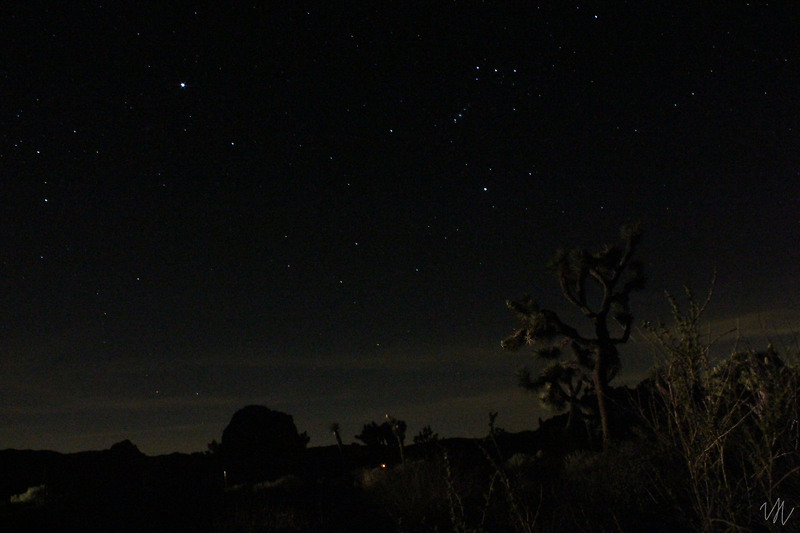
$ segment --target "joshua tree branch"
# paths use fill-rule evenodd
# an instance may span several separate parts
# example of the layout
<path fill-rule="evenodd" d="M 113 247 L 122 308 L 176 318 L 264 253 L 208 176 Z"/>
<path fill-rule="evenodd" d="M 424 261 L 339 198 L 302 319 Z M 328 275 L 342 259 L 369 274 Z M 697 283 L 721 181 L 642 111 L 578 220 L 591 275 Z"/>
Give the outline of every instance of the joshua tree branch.
<path fill-rule="evenodd" d="M 612 338 L 611 340 L 613 344 L 624 344 L 629 340 L 631 332 L 632 326 L 632 319 L 628 319 L 623 325 L 624 327 L 622 335 L 618 338 Z"/>
<path fill-rule="evenodd" d="M 580 335 L 576 329 L 562 322 L 558 315 L 554 312 L 549 310 L 544 309 L 540 311 L 545 317 L 549 324 L 553 325 L 558 334 L 580 343 L 583 344 L 591 344 L 592 341 Z"/>
<path fill-rule="evenodd" d="M 578 286 L 576 291 L 567 283 L 566 277 L 563 273 L 558 276 L 560 285 L 563 293 L 568 301 L 580 309 L 588 317 L 592 318 L 595 314 L 586 304 L 585 287 L 584 276 L 579 276 L 577 282 Z"/>

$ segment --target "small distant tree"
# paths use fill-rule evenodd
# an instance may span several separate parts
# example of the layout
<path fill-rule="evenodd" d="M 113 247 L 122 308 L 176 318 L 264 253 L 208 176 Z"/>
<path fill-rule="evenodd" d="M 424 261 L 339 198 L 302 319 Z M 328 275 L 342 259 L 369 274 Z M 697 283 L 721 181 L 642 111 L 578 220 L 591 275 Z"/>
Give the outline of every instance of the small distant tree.
<path fill-rule="evenodd" d="M 405 434 L 407 427 L 405 421 L 399 420 L 386 413 L 386 419 L 391 429 L 392 434 L 398 445 L 401 463 L 404 463 L 404 444 Z"/>
<path fill-rule="evenodd" d="M 214 438 L 207 446 L 208 450 L 207 454 L 216 454 L 219 450 L 219 444 Z"/>
<path fill-rule="evenodd" d="M 387 445 L 392 434 L 388 424 L 384 423 L 379 425 L 373 421 L 364 425 L 360 434 L 354 436 L 354 438 L 363 442 L 368 448 L 379 448 Z"/>
<path fill-rule="evenodd" d="M 406 428 L 406 422 L 395 418 L 387 414 L 386 421 L 379 425 L 373 421 L 369 424 L 363 426 L 361 433 L 355 436 L 356 439 L 361 441 L 369 448 L 374 451 L 388 447 L 389 443 L 396 442 L 399 450 L 401 463 L 404 461 L 404 443 Z"/>
<path fill-rule="evenodd" d="M 328 425 L 329 429 L 334 436 L 335 437 L 340 454 L 344 453 L 343 452 L 343 445 L 340 434 L 340 426 L 338 422 L 333 422 Z"/>
<path fill-rule="evenodd" d="M 640 224 L 623 226 L 621 233 L 622 244 L 608 245 L 596 252 L 591 253 L 583 249 L 559 250 L 549 265 L 558 279 L 564 296 L 593 324 L 594 337 L 584 336 L 575 328 L 563 322 L 556 312 L 541 308 L 529 295 L 519 301 L 507 301 L 507 307 L 515 313 L 523 324 L 512 335 L 501 342 L 503 349 L 514 351 L 526 345 L 533 346 L 535 357 L 552 362 L 536 380 L 532 379 L 529 372 L 519 376 L 521 386 L 540 391 L 540 399 L 546 404 L 562 408 L 568 404 L 573 412 L 579 408 L 582 395 L 592 390 L 595 395 L 602 430 L 603 446 L 607 446 L 611 438 L 608 421 L 608 384 L 618 372 L 620 364 L 617 346 L 629 340 L 633 319 L 629 303 L 630 294 L 645 287 L 643 262 L 632 259 L 641 241 L 642 234 Z M 614 337 L 610 327 L 612 318 L 619 326 L 620 332 Z M 563 353 L 563 348 L 569 348 L 571 357 Z"/>
<path fill-rule="evenodd" d="M 413 439 L 414 444 L 425 444 L 438 441 L 439 437 L 438 433 L 434 433 L 430 425 L 425 425 L 422 429 Z"/>
<path fill-rule="evenodd" d="M 496 425 L 496 420 L 500 412 L 495 411 L 488 413 L 489 419 L 489 436 L 496 436 L 501 435 L 506 433 L 505 429 Z"/>

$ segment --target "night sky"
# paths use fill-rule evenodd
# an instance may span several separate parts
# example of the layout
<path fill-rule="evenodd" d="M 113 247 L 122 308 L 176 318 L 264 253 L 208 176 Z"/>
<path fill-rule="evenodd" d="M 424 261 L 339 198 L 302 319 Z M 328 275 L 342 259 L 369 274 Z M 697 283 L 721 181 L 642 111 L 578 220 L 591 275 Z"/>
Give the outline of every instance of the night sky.
<path fill-rule="evenodd" d="M 104 448 L 128 437 L 146 454 L 204 451 L 240 407 L 254 403 L 287 412 L 315 446 L 335 444 L 326 424 L 338 420 L 346 443 L 367 423 L 390 414 L 408 422 L 408 440 L 427 424 L 444 437 L 485 435 L 490 411 L 500 411 L 497 424 L 508 430 L 536 429 L 541 411 L 534 397 L 516 387 L 515 370 L 532 361 L 527 353 L 504 353 L 499 343 L 517 325 L 504 300 L 531 293 L 544 305 L 574 319 L 546 265 L 557 248 L 592 247 L 615 241 L 622 223 L 641 218 L 646 234 L 639 256 L 647 264 L 648 288 L 631 300 L 636 322 L 669 318 L 664 289 L 679 293 L 685 283 L 702 293 L 716 268 L 719 274 L 709 314 L 713 334 L 739 325 L 739 337 L 759 348 L 800 328 L 800 57 L 797 36 L 800 9 L 739 0 L 726 2 L 548 2 L 426 2 L 424 9 L 400 2 L 325 3 L 283 2 L 3 2 L 0 22 L 0 448 L 51 449 L 64 452 Z M 652 363 L 652 351 L 639 330 L 622 350 L 622 383 L 635 383 Z"/>

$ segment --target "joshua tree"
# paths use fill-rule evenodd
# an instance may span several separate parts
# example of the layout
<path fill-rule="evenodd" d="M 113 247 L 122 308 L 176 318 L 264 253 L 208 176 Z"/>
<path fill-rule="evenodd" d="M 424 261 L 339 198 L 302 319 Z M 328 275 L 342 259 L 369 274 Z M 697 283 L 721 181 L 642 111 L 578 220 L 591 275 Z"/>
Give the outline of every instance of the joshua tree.
<path fill-rule="evenodd" d="M 406 428 L 407 427 L 405 421 L 398 420 L 386 413 L 386 419 L 391 429 L 392 434 L 396 440 L 398 444 L 400 455 L 401 464 L 404 463 L 404 443 Z"/>
<path fill-rule="evenodd" d="M 430 425 L 425 425 L 422 429 L 417 435 L 413 437 L 414 444 L 425 444 L 435 442 L 439 440 L 439 435 L 433 431 Z"/>
<path fill-rule="evenodd" d="M 355 439 L 362 441 L 368 448 L 379 448 L 388 444 L 388 440 L 391 435 L 391 431 L 387 423 L 379 425 L 373 421 L 369 424 L 365 424 L 362 429 L 361 433 L 355 436 Z"/>
<path fill-rule="evenodd" d="M 214 439 L 207 445 L 208 451 L 205 453 L 210 454 L 214 454 L 218 452 L 219 450 L 219 443 Z"/>
<path fill-rule="evenodd" d="M 339 451 L 341 456 L 343 453 L 343 445 L 340 434 L 340 426 L 338 422 L 333 422 L 329 424 L 329 429 L 333 434 L 336 440 Z"/>
<path fill-rule="evenodd" d="M 399 449 L 401 462 L 404 462 L 404 444 L 405 434 L 407 426 L 405 421 L 395 419 L 387 414 L 386 421 L 379 425 L 373 421 L 369 424 L 363 426 L 361 434 L 355 436 L 356 440 L 361 440 L 367 447 L 373 450 L 378 450 L 387 446 L 392 441 L 396 441 Z"/>
<path fill-rule="evenodd" d="M 507 300 L 507 307 L 516 313 L 523 325 L 500 344 L 504 349 L 514 351 L 525 345 L 533 345 L 536 358 L 554 361 L 537 380 L 532 380 L 529 373 L 520 375 L 520 381 L 523 386 L 541 391 L 542 400 L 556 406 L 568 403 L 573 410 L 578 407 L 583 386 L 590 383 L 597 398 L 597 411 L 600 418 L 604 447 L 610 440 L 607 405 L 608 384 L 618 371 L 620 364 L 617 346 L 629 340 L 633 319 L 630 311 L 629 298 L 631 292 L 644 288 L 643 263 L 632 259 L 639 245 L 642 233 L 639 224 L 623 226 L 621 233 L 622 245 L 606 246 L 595 254 L 581 249 L 567 251 L 559 250 L 550 265 L 560 284 L 564 296 L 590 320 L 594 328 L 594 337 L 585 337 L 575 328 L 563 322 L 554 311 L 540 308 L 529 295 L 518 302 Z M 610 317 L 619 324 L 621 331 L 618 336 L 612 336 L 609 326 Z M 596 298 L 587 297 L 587 282 L 591 282 L 600 293 Z M 573 355 L 569 360 L 560 360 L 563 348 L 568 346 Z"/>

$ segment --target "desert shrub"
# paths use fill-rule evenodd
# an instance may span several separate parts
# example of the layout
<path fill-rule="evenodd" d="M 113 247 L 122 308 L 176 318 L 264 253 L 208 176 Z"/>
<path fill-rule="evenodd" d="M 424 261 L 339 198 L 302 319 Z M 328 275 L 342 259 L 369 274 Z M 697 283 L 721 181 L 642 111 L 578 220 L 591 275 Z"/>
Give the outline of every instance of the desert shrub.
<path fill-rule="evenodd" d="M 674 325 L 651 327 L 654 338 L 667 357 L 650 382 L 651 392 L 649 405 L 641 406 L 642 418 L 649 427 L 654 446 L 666 456 L 677 458 L 686 481 L 673 487 L 688 502 L 694 529 L 705 532 L 747 530 L 764 525 L 757 519 L 760 503 L 791 493 L 800 494 L 798 483 L 800 464 L 794 427 L 800 398 L 800 375 L 796 366 L 783 362 L 770 346 L 765 352 L 733 352 L 715 366 L 710 364 L 713 342 L 702 342 L 699 330 L 700 319 L 710 299 L 711 292 L 701 305 L 687 288 L 688 305 L 684 311 L 670 295 Z"/>
<path fill-rule="evenodd" d="M 40 485 L 38 486 L 30 487 L 23 493 L 17 495 L 13 495 L 9 498 L 11 503 L 33 503 L 40 504 L 45 501 L 46 489 L 45 485 Z"/>
<path fill-rule="evenodd" d="M 504 464 L 505 469 L 510 472 L 518 472 L 522 473 L 526 472 L 534 467 L 539 459 L 543 456 L 543 452 L 539 451 L 537 455 L 532 455 L 519 452 L 512 455 Z"/>
<path fill-rule="evenodd" d="M 551 501 L 552 512 L 548 518 L 546 531 L 685 531 L 689 527 L 674 510 L 679 507 L 663 474 L 670 471 L 663 458 L 644 441 L 618 441 L 602 452 L 590 451 L 577 451 L 566 455 L 563 459 L 561 475 L 554 481 Z"/>
<path fill-rule="evenodd" d="M 377 468 L 365 471 L 362 477 L 362 485 L 367 499 L 385 512 L 396 526 L 398 531 L 433 531 L 446 524 L 448 508 L 448 490 L 444 466 L 441 460 L 428 460 L 424 461 L 408 461 L 404 464 L 383 468 Z"/>
<path fill-rule="evenodd" d="M 392 531 L 393 525 L 373 503 L 365 499 L 361 491 L 355 489 L 350 482 L 342 478 L 304 479 L 289 475 L 272 482 L 238 486 L 225 492 L 220 513 L 212 531 L 223 533 L 312 533 L 354 531 Z"/>
<path fill-rule="evenodd" d="M 438 448 L 438 455 L 389 468 L 365 471 L 362 477 L 362 487 L 372 505 L 381 509 L 394 525 L 396 531 L 429 531 L 466 533 L 491 532 L 533 532 L 542 495 L 542 478 L 535 473 L 542 468 L 542 457 L 518 455 L 506 462 L 498 461 L 497 456 L 486 449 L 491 440 L 481 444 L 474 442 L 452 445 L 444 444 Z"/>

